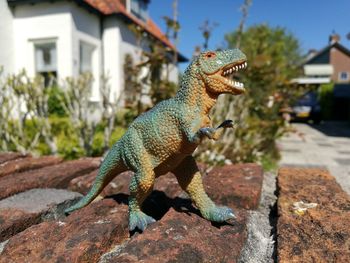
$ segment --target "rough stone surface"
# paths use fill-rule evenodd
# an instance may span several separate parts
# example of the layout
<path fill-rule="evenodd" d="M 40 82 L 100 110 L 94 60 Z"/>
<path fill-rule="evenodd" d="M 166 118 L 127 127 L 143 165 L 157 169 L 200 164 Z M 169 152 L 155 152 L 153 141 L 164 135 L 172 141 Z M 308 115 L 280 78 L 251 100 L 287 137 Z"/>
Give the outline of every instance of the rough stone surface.
<path fill-rule="evenodd" d="M 280 168 L 278 176 L 278 212 L 277 235 L 277 254 L 279 262 L 350 262 L 350 198 L 341 188 L 327 170 L 318 169 L 286 168 Z M 306 204 L 314 203 L 318 206 L 304 210 L 295 210 L 296 202 L 302 201 Z"/>
<path fill-rule="evenodd" d="M 77 193 L 59 189 L 32 189 L 32 190 L 15 195 L 0 201 L 0 242 L 1 242 L 22 231 L 32 225 L 37 224 L 44 220 L 52 218 L 56 218 L 63 215 L 63 210 L 77 200 L 81 195 Z"/>
<path fill-rule="evenodd" d="M 62 158 L 57 157 L 53 156 L 43 156 L 45 157 L 40 157 L 38 158 L 34 157 L 30 157 L 17 159 L 0 164 L 0 177 L 3 177 L 7 175 L 24 171 L 36 169 L 41 168 L 47 166 L 54 165 L 59 163 L 62 162 Z"/>
<path fill-rule="evenodd" d="M 112 199 L 104 199 L 75 212 L 64 220 L 58 221 L 45 222 L 31 227 L 13 237 L 4 245 L 4 249 L 0 256 L 0 263 L 18 262 L 97 262 L 101 255 L 127 239 L 129 235 L 127 224 L 127 207 L 118 203 Z"/>
<path fill-rule="evenodd" d="M 0 243 L 6 240 L 12 236 L 24 230 L 33 225 L 37 224 L 41 222 L 41 218 L 40 213 L 29 213 L 18 209 L 12 208 L 0 209 Z"/>
<path fill-rule="evenodd" d="M 67 188 L 70 181 L 74 178 L 90 172 L 98 167 L 100 163 L 100 158 L 85 158 L 77 160 L 73 161 L 69 161 L 59 164 L 46 167 L 40 169 L 32 170 L 14 174 L 0 178 L 0 199 L 6 198 L 6 197 L 35 188 Z"/>
<path fill-rule="evenodd" d="M 6 152 L 4 153 L 0 153 L 0 164 L 2 164 L 8 161 L 9 161 L 22 158 L 26 157 L 30 157 L 28 155 L 24 155 L 20 153 L 14 152 Z"/>
<path fill-rule="evenodd" d="M 225 204 L 229 206 L 247 209 L 256 209 L 259 203 L 261 192 L 263 177 L 263 171 L 260 165 L 253 164 L 241 164 L 237 165 L 226 165 L 228 166 L 214 168 L 208 175 L 204 177 L 204 185 L 209 196 L 216 202 L 220 204 Z"/>
<path fill-rule="evenodd" d="M 132 172 L 125 172 L 116 176 L 104 189 L 100 194 L 100 196 L 106 196 L 113 195 L 121 193 L 125 194 L 129 194 L 128 188 L 131 176 L 132 176 Z M 90 173 L 75 178 L 69 183 L 68 188 L 69 190 L 78 192 L 82 194 L 87 194 L 91 187 L 97 175 L 98 171 L 99 170 L 95 170 Z"/>
<path fill-rule="evenodd" d="M 227 224 L 223 225 L 215 225 L 192 212 L 178 211 L 170 209 L 168 213 L 159 221 L 149 226 L 144 233 L 136 235 L 132 240 L 123 246 L 118 246 L 101 261 L 105 263 L 110 262 L 189 262 L 193 263 L 198 262 L 236 262 L 246 237 L 246 211 L 240 210 L 237 214 L 237 220 L 232 223 L 232 225 Z"/>
<path fill-rule="evenodd" d="M 128 187 L 132 173 L 126 172 L 117 176 L 102 192 L 103 200 L 96 201 L 66 217 L 62 217 L 64 208 L 68 204 L 60 196 L 62 189 L 32 189 L 36 188 L 67 188 L 84 194 L 88 192 L 97 174 L 100 159 L 87 158 L 75 161 L 69 161 L 33 170 L 18 172 L 0 178 L 0 198 L 7 198 L 0 201 L 0 262 L 134 262 L 142 260 L 142 262 L 237 262 L 247 235 L 247 222 L 248 214 L 245 208 L 254 208 L 259 200 L 262 177 L 261 169 L 256 165 L 231 166 L 213 169 L 208 175 L 203 171 L 204 167 L 200 166 L 204 175 L 204 184 L 207 188 L 208 193 L 216 203 L 233 207 L 238 219 L 224 224 L 216 224 L 203 219 L 198 211 L 179 186 L 175 176 L 169 173 L 156 179 L 154 190 L 144 203 L 142 211 L 158 220 L 141 234 L 136 233 L 129 239 L 127 211 Z"/>

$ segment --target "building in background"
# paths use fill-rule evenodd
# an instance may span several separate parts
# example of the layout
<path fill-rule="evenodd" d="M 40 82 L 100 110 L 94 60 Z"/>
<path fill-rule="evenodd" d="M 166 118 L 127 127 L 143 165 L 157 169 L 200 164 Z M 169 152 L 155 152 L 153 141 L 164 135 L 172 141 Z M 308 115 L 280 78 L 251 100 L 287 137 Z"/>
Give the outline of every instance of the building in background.
<path fill-rule="evenodd" d="M 350 83 L 350 50 L 344 46 L 340 44 L 340 36 L 336 34 L 332 34 L 329 39 L 329 45 L 319 51 L 311 50 L 308 55 L 306 60 L 303 65 L 303 70 L 304 76 L 301 77 L 294 80 L 294 82 L 301 84 L 308 84 L 337 83 Z"/>
<path fill-rule="evenodd" d="M 149 0 L 59 0 L 55 1 L 43 0 L 0 0 L 0 63 L 4 68 L 5 74 L 12 73 L 17 73 L 24 68 L 31 77 L 38 73 L 46 77 L 51 74 L 61 79 L 71 76 L 75 77 L 84 72 L 92 72 L 94 79 L 92 94 L 92 100 L 99 101 L 99 93 L 100 77 L 103 73 L 109 77 L 109 83 L 115 96 L 119 96 L 123 90 L 124 84 L 123 67 L 125 55 L 129 54 L 133 56 L 136 63 L 140 60 L 140 51 L 148 49 L 149 43 L 144 41 L 140 44 L 136 36 L 130 29 L 129 25 L 132 24 L 143 29 L 148 38 L 158 41 L 168 48 L 170 57 L 177 52 L 172 44 L 148 15 L 148 8 Z M 172 65 L 169 80 L 176 82 L 178 78 L 178 70 L 177 65 Z M 178 62 L 188 61 L 185 57 L 178 53 Z"/>
<path fill-rule="evenodd" d="M 305 110 L 310 108 L 312 113 L 312 107 L 317 108 L 317 92 L 322 84 L 334 84 L 332 93 L 329 99 L 333 101 L 327 104 L 327 106 L 321 104 L 321 107 L 333 107 L 330 109 L 320 109 L 320 112 L 330 112 L 327 114 L 331 119 L 340 120 L 350 120 L 350 50 L 341 44 L 340 43 L 340 35 L 333 33 L 329 38 L 329 44 L 324 48 L 319 51 L 311 50 L 302 66 L 304 75 L 291 81 L 301 86 L 309 87 L 309 91 L 306 95 L 314 97 L 313 102 L 308 104 L 304 102 L 303 107 L 293 107 L 300 111 L 295 113 L 300 115 L 309 116 L 308 112 Z M 309 107 L 311 104 L 316 106 Z"/>

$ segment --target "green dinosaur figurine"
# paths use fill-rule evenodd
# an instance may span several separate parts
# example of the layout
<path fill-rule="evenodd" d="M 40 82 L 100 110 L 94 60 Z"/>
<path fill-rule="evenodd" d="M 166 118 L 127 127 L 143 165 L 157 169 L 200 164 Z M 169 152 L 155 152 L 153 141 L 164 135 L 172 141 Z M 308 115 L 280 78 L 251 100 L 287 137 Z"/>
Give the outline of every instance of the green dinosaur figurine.
<path fill-rule="evenodd" d="M 203 217 L 211 221 L 222 222 L 235 217 L 233 210 L 227 207 L 215 205 L 205 192 L 202 183 L 202 178 L 192 154 L 204 137 L 217 140 L 224 129 L 234 126 L 231 120 L 226 120 L 216 128 L 212 128 L 209 112 L 216 102 L 220 94 L 227 94 L 238 95 L 245 91 L 243 84 L 232 79 L 232 73 L 246 67 L 246 56 L 238 49 L 202 53 L 194 59 L 185 72 L 180 87 L 175 97 L 161 102 L 147 112 L 135 119 L 121 139 L 114 144 L 102 163 L 94 183 L 89 193 L 76 204 L 64 211 L 70 213 L 87 205 L 96 198 L 103 189 L 112 179 L 123 171 L 130 170 L 134 172 L 129 188 L 130 192 L 129 203 L 129 230 L 132 231 L 137 228 L 142 231 L 156 220 L 141 211 L 141 206 L 146 197 L 151 193 L 156 177 L 163 175 L 170 171 L 175 174 L 180 185 L 188 194 L 200 211 Z"/>

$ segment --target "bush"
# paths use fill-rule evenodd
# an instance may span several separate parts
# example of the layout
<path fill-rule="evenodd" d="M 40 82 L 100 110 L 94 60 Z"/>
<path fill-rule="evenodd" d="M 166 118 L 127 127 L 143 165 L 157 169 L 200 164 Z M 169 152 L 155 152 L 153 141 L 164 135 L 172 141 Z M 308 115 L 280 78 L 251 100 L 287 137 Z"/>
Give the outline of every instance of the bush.
<path fill-rule="evenodd" d="M 92 148 L 92 156 L 100 156 L 104 154 L 104 134 L 103 129 L 102 131 L 98 131 L 94 136 Z M 121 127 L 116 127 L 112 133 L 111 138 L 109 143 L 109 147 L 110 147 L 116 142 L 120 139 L 125 132 L 125 128 Z"/>
<path fill-rule="evenodd" d="M 329 83 L 327 84 L 323 84 L 319 87 L 318 94 L 318 98 L 320 103 L 321 109 L 322 119 L 327 120 L 328 120 L 332 117 L 333 107 L 333 102 L 334 100 L 333 95 L 334 89 L 334 85 L 333 83 Z"/>
<path fill-rule="evenodd" d="M 47 89 L 47 93 L 49 97 L 48 100 L 48 111 L 50 115 L 54 115 L 62 117 L 68 116 L 67 115 L 63 107 L 62 106 L 61 102 L 64 97 L 64 95 L 62 89 L 57 86 L 53 86 L 48 88 Z"/>

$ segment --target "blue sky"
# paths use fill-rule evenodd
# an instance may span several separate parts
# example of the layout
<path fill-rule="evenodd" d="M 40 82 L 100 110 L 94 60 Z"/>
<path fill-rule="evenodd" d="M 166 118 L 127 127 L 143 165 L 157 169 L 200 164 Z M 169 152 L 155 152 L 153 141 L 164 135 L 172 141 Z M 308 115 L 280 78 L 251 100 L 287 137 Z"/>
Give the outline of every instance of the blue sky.
<path fill-rule="evenodd" d="M 266 23 L 272 26 L 280 26 L 284 27 L 296 36 L 300 41 L 303 53 L 313 48 L 318 49 L 325 47 L 328 43 L 328 38 L 334 29 L 341 37 L 341 43 L 350 49 L 350 40 L 346 39 L 346 34 L 350 32 L 350 0 L 253 0 L 250 8 L 246 26 L 262 23 Z M 244 0 L 219 0 L 215 1 L 203 0 L 178 0 L 178 5 L 179 21 L 182 27 L 179 36 L 179 51 L 190 59 L 196 45 L 202 44 L 203 40 L 201 33 L 198 29 L 206 19 L 219 24 L 214 29 L 209 44 L 209 48 L 214 49 L 223 45 L 225 34 L 236 29 L 241 18 L 241 14 L 239 8 Z M 149 8 L 150 16 L 161 28 L 164 32 L 165 28 L 162 16 L 166 15 L 172 17 L 172 0 L 151 0 Z"/>

